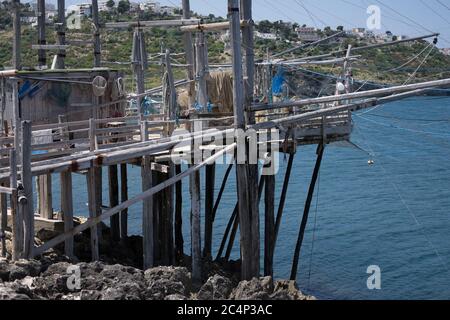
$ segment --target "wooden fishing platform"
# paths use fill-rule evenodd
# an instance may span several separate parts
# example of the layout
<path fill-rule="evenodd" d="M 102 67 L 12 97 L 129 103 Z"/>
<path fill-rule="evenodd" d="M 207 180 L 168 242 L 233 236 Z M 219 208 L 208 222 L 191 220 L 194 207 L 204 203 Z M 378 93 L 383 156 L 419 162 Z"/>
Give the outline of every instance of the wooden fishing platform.
<path fill-rule="evenodd" d="M 264 275 L 273 275 L 274 249 L 282 219 L 296 149 L 304 145 L 317 145 L 317 160 L 312 176 L 295 251 L 291 279 L 295 281 L 299 255 L 312 198 L 325 146 L 332 142 L 349 140 L 352 130 L 352 112 L 423 93 L 428 89 L 450 86 L 450 79 L 351 93 L 349 65 L 353 59 L 351 46 L 344 52 L 346 56 L 320 62 L 316 56 L 310 63 L 341 63 L 346 91 L 332 96 L 271 102 L 272 62 L 255 65 L 253 51 L 252 1 L 228 0 L 229 23 L 204 24 L 190 17 L 189 0 L 183 0 L 183 20 L 177 21 L 108 24 L 108 28 L 134 28 L 132 69 L 136 82 L 136 92 L 126 94 L 120 85 L 121 74 L 100 66 L 101 56 L 97 1 L 93 0 L 94 42 L 94 68 L 87 70 L 64 70 L 64 53 L 58 52 L 55 71 L 20 72 L 20 26 L 17 9 L 13 13 L 15 23 L 14 60 L 16 71 L 2 72 L 2 130 L 0 134 L 0 205 L 2 233 L 9 225 L 13 233 L 12 259 L 33 258 L 64 242 L 66 255 L 73 256 L 73 236 L 90 229 L 92 260 L 99 260 L 99 224 L 109 219 L 112 240 L 119 241 L 128 237 L 128 207 L 142 202 L 142 217 L 144 268 L 152 267 L 157 262 L 168 265 L 177 264 L 183 255 L 183 206 L 191 207 L 190 232 L 193 279 L 200 280 L 203 259 L 211 260 L 214 237 L 214 221 L 232 166 L 236 168 L 237 187 L 236 207 L 232 213 L 216 259 L 229 259 L 238 227 L 240 231 L 241 275 L 244 280 L 260 275 L 260 245 L 264 244 Z M 187 80 L 174 81 L 169 50 L 162 54 L 164 71 L 161 87 L 145 91 L 143 70 L 147 67 L 144 29 L 153 26 L 180 27 L 184 35 Z M 208 57 L 205 32 L 229 29 L 232 42 L 232 112 L 208 112 L 209 98 L 207 87 L 208 73 Z M 34 234 L 39 222 L 54 219 L 52 191 L 52 179 L 59 179 L 63 232 L 38 247 L 34 245 Z M 87 221 L 75 226 L 73 222 L 73 201 L 72 178 L 73 173 L 85 174 L 90 216 Z M 289 159 L 278 206 L 275 213 L 275 174 L 258 175 L 260 167 L 268 169 L 275 152 L 289 153 Z M 162 91 L 164 108 L 156 114 L 125 116 L 125 104 L 133 100 L 140 106 L 144 97 Z M 127 163 L 141 167 L 141 193 L 129 199 L 128 190 Z M 215 192 L 216 176 L 215 171 L 216 161 L 227 156 L 231 159 L 216 196 Z M 184 85 L 189 93 L 189 109 L 181 113 L 176 88 Z M 108 176 L 108 203 L 102 203 L 102 175 L 106 171 Z M 48 90 L 64 85 L 64 101 L 49 97 Z M 259 204 L 264 198 L 264 240 L 261 241 Z M 179 153 L 190 163 L 186 170 L 170 156 Z M 190 199 L 182 199 L 181 185 L 187 179 L 189 184 Z M 200 171 L 205 168 L 205 195 L 202 203 Z M 257 151 L 264 150 L 256 158 L 260 163 L 250 161 L 253 142 Z M 33 182 L 36 178 L 38 201 L 33 203 Z M 40 62 L 45 63 L 45 46 L 39 48 Z M 259 91 L 266 96 L 257 104 L 255 95 Z M 262 85 L 255 86 L 256 73 L 262 78 Z M 64 10 L 64 0 L 58 0 L 58 9 Z M 39 44 L 43 44 L 45 33 L 40 32 Z M 203 234 L 201 230 L 201 216 L 205 217 Z M 58 16 L 61 24 L 65 25 L 64 14 Z M 64 38 L 60 37 L 57 44 L 65 45 Z M 38 0 L 38 5 L 45 8 L 45 1 Z M 240 151 L 245 161 L 238 162 Z M 45 31 L 45 25 L 41 23 L 38 28 Z M 73 113 L 78 107 L 83 112 Z M 197 160 L 199 150 L 204 151 Z"/>

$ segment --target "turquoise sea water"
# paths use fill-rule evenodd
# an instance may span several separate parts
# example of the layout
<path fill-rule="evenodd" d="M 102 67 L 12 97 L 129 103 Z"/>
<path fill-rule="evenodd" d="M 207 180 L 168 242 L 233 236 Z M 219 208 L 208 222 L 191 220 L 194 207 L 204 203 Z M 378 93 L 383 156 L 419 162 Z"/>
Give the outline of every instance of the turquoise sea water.
<path fill-rule="evenodd" d="M 302 290 L 323 299 L 450 299 L 450 98 L 428 98 L 410 99 L 382 106 L 368 113 L 361 111 L 354 118 L 354 130 L 351 140 L 358 148 L 349 144 L 330 145 L 326 148 L 318 186 L 312 205 L 299 264 L 298 281 Z M 294 249 L 308 186 L 315 160 L 315 146 L 299 147 L 296 156 L 284 214 L 275 253 L 275 275 L 279 278 L 289 278 Z M 234 171 L 230 178 L 218 212 L 214 228 L 214 252 L 216 252 L 236 200 Z M 77 215 L 85 215 L 87 211 L 87 201 L 85 177 L 74 174 L 74 207 Z M 381 290 L 368 290 L 366 284 L 368 275 L 365 271 L 369 265 L 378 265 L 381 270 Z M 140 234 L 141 204 L 130 208 L 130 233 Z M 129 167 L 130 197 L 140 192 L 140 169 Z M 188 186 L 185 182 L 184 227 L 186 251 L 189 252 L 189 217 Z M 280 172 L 276 178 L 278 194 L 281 189 L 286 162 L 282 157 Z M 218 165 L 216 187 L 218 190 L 226 167 Z M 58 180 L 54 178 L 55 210 L 59 207 Z M 108 204 L 106 184 L 108 175 L 104 174 L 104 203 Z M 239 258 L 239 252 L 236 244 L 232 258 Z M 374 160 L 374 165 L 368 165 L 368 160 Z M 261 230 L 265 230 L 262 217 Z"/>

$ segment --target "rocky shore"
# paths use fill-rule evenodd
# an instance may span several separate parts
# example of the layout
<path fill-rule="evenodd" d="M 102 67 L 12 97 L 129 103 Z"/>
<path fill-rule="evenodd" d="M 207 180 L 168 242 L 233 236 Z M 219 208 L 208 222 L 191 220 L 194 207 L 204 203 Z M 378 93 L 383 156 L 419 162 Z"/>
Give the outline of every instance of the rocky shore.
<path fill-rule="evenodd" d="M 305 300 L 314 298 L 302 294 L 297 288 L 295 282 L 285 281 L 275 281 L 270 277 L 255 278 L 249 281 L 239 281 L 239 262 L 207 262 L 204 267 L 204 278 L 201 283 L 193 283 L 189 267 L 189 257 L 184 257 L 177 267 L 162 266 L 144 270 L 139 269 L 142 241 L 140 237 L 132 237 L 123 242 L 112 245 L 108 237 L 108 230 L 104 227 L 104 235 L 100 249 L 103 254 L 99 262 L 86 262 L 90 259 L 88 234 L 83 234 L 75 238 L 75 253 L 78 258 L 70 258 L 63 255 L 60 247 L 49 251 L 35 260 L 26 260 L 12 261 L 7 258 L 0 258 L 0 300 L 164 300 Z M 42 231 L 35 240 L 38 245 L 49 235 Z M 7 248 L 10 253 L 11 234 L 7 232 Z"/>

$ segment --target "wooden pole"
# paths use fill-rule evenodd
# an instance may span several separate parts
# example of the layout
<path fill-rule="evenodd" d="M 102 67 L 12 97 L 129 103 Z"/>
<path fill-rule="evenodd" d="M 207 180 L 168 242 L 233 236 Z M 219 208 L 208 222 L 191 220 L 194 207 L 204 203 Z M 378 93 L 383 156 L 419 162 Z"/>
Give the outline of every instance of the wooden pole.
<path fill-rule="evenodd" d="M 97 202 L 97 197 L 95 193 L 96 189 L 97 189 L 96 184 L 97 178 L 96 180 L 96 175 L 95 170 L 89 169 L 86 176 L 88 189 L 88 191 L 89 219 L 93 219 L 97 217 L 97 212 L 96 208 L 100 205 Z M 100 257 L 99 256 L 99 229 L 97 224 L 90 226 L 90 232 L 91 252 L 93 261 L 98 261 Z"/>
<path fill-rule="evenodd" d="M 238 212 L 240 229 L 241 255 L 241 275 L 242 279 L 247 280 L 259 275 L 259 217 L 254 216 L 251 211 L 251 200 L 249 194 L 250 188 L 248 166 L 237 161 L 236 169 L 237 181 L 238 203 Z M 239 5 L 239 0 L 228 0 L 228 16 L 230 24 L 230 30 L 232 51 L 233 79 L 233 97 L 235 124 L 238 134 L 242 134 L 245 129 L 244 102 L 244 97 L 241 44 Z M 246 158 L 248 159 L 248 152 L 245 151 Z M 241 148 L 247 148 L 244 146 L 238 146 Z"/>
<path fill-rule="evenodd" d="M 33 256 L 34 242 L 34 218 L 33 195 L 32 181 L 31 164 L 31 142 L 32 134 L 30 121 L 22 121 L 21 134 L 21 140 L 22 144 L 21 153 L 21 162 L 22 166 L 21 175 L 21 181 L 23 188 L 23 194 L 26 199 L 26 203 L 23 208 L 24 209 L 23 213 L 24 229 L 24 257 L 29 258 Z"/>
<path fill-rule="evenodd" d="M 99 15 L 98 4 L 98 0 L 92 0 L 92 16 L 94 27 L 94 31 L 93 35 L 94 41 L 94 67 L 101 67 L 101 52 L 100 31 Z"/>
<path fill-rule="evenodd" d="M 181 180 L 176 183 L 176 189 L 175 212 L 175 247 L 176 259 L 177 263 L 181 263 L 184 258 L 184 242 L 182 230 L 182 215 L 183 211 L 182 202 L 183 198 L 182 189 L 182 182 Z M 181 165 L 175 165 L 175 174 L 177 175 L 181 173 Z"/>
<path fill-rule="evenodd" d="M 144 35 L 142 30 L 138 27 L 136 27 L 133 36 L 132 58 L 133 56 L 133 71 L 136 82 L 136 90 L 138 95 L 137 102 L 140 114 L 142 111 L 141 105 L 142 101 L 142 95 L 145 91 L 145 80 L 146 58 L 146 52 L 145 48 Z"/>
<path fill-rule="evenodd" d="M 61 198 L 61 209 L 63 217 L 64 223 L 64 231 L 69 232 L 73 227 L 73 206 L 72 183 L 72 173 L 68 171 L 60 173 L 61 188 L 60 186 Z M 69 257 L 74 257 L 73 245 L 74 247 L 74 241 L 73 237 L 70 237 L 65 240 L 65 255 Z"/>
<path fill-rule="evenodd" d="M 7 215 L 8 211 L 7 194 L 5 193 L 1 193 L 0 196 L 0 210 L 1 218 L 0 235 L 2 248 L 1 255 L 2 257 L 6 257 L 6 239 L 7 219 L 8 219 Z"/>
<path fill-rule="evenodd" d="M 275 190 L 275 174 L 264 176 L 265 184 L 265 238 L 264 245 L 265 243 L 264 256 L 264 276 L 273 276 L 273 256 L 272 252 L 274 235 L 274 227 L 275 223 L 274 218 L 274 212 Z"/>
<path fill-rule="evenodd" d="M 230 174 L 234 164 L 232 163 L 230 163 L 225 173 L 217 198 L 213 208 L 212 215 L 212 220 L 214 221 L 216 216 L 219 205 L 221 200 Z"/>
<path fill-rule="evenodd" d="M 189 32 L 185 32 L 183 35 L 184 48 L 187 67 L 187 79 L 191 81 L 188 86 L 189 103 L 189 107 L 192 107 L 195 102 L 195 82 L 193 82 L 195 77 L 194 66 L 194 58 L 193 47 L 192 34 Z M 191 19 L 190 0 L 182 0 L 183 19 Z"/>
<path fill-rule="evenodd" d="M 202 32 L 198 32 L 196 40 L 196 70 L 198 81 L 198 96 L 197 103 L 199 104 L 199 108 L 204 112 L 207 112 L 208 103 L 207 84 L 206 75 L 207 77 L 206 62 L 207 64 L 206 41 L 205 34 Z"/>
<path fill-rule="evenodd" d="M 298 264 L 300 255 L 300 251 L 302 244 L 307 223 L 311 204 L 314 192 L 315 187 L 320 169 L 322 159 L 324 151 L 325 146 L 323 144 L 319 144 L 317 152 L 317 158 L 309 188 L 302 219 L 298 235 L 298 237 L 295 249 L 292 267 L 291 271 L 290 280 L 296 280 L 298 268 Z"/>
<path fill-rule="evenodd" d="M 10 187 L 14 190 L 11 195 L 10 199 L 10 203 L 12 220 L 12 258 L 14 261 L 20 259 L 23 251 L 23 220 L 18 210 L 17 179 L 17 159 L 16 150 L 12 149 L 10 152 Z"/>
<path fill-rule="evenodd" d="M 127 165 L 126 163 L 121 163 L 120 166 L 121 188 L 121 201 L 122 203 L 128 200 L 128 196 Z M 128 235 L 128 210 L 127 208 L 123 210 L 122 210 L 120 214 L 120 227 L 121 239 L 123 240 L 127 239 Z"/>
<path fill-rule="evenodd" d="M 111 208 L 117 206 L 119 203 L 119 192 L 118 173 L 118 169 L 117 165 L 112 165 L 108 167 L 109 189 L 109 194 L 110 206 Z M 111 239 L 116 242 L 120 241 L 120 215 L 115 215 L 110 218 L 110 227 Z"/>
<path fill-rule="evenodd" d="M 213 214 L 214 204 L 215 172 L 216 166 L 214 162 L 213 164 L 207 165 L 205 169 L 205 219 L 204 242 L 204 247 L 203 256 L 208 260 L 212 260 L 212 249 L 213 227 L 213 223 L 214 219 Z"/>
<path fill-rule="evenodd" d="M 14 34 L 13 45 L 13 65 L 14 69 L 19 70 L 21 69 L 21 34 L 20 11 L 20 0 L 13 0 L 12 6 L 13 14 L 13 30 Z"/>
<path fill-rule="evenodd" d="M 240 0 L 241 15 L 241 19 L 245 21 L 242 28 L 242 45 L 244 49 L 244 67 L 243 71 L 244 83 L 244 109 L 248 110 L 248 107 L 252 105 L 254 100 L 255 72 L 254 49 L 254 31 L 252 11 L 252 0 Z M 253 242 L 253 262 L 254 260 L 253 273 L 259 276 L 259 242 L 260 238 L 259 231 L 259 210 L 260 192 L 249 192 L 249 198 L 250 212 L 252 224 L 252 233 L 251 237 Z M 258 187 L 258 163 L 253 163 L 248 160 L 248 180 L 249 190 L 256 190 Z M 248 124 L 255 124 L 254 112 L 248 111 L 244 115 Z M 257 141 L 247 141 L 247 143 L 257 143 Z M 249 150 L 248 146 L 245 147 Z"/>
<path fill-rule="evenodd" d="M 57 44 L 60 45 L 65 45 L 65 32 L 66 28 L 65 11 L 65 0 L 58 0 L 57 4 L 58 8 L 58 22 L 56 30 L 57 30 Z M 64 69 L 65 67 L 65 59 L 66 51 L 64 50 L 59 50 L 57 54 L 57 58 L 56 67 L 58 69 Z"/>
<path fill-rule="evenodd" d="M 45 25 L 46 19 L 45 0 L 37 0 L 37 22 L 38 34 L 37 38 L 39 46 L 40 45 L 45 45 L 46 43 Z M 46 64 L 46 51 L 43 49 L 39 49 L 38 52 L 38 65 L 41 66 L 45 66 Z"/>
<path fill-rule="evenodd" d="M 197 282 L 201 282 L 201 244 L 200 215 L 201 209 L 200 186 L 200 175 L 198 171 L 190 176 L 190 182 L 191 204 L 191 235 L 192 275 L 192 279 Z"/>
<path fill-rule="evenodd" d="M 47 174 L 38 177 L 39 183 L 39 187 L 38 191 L 40 194 L 39 201 L 40 199 L 39 208 L 39 212 L 40 216 L 49 219 L 53 219 L 53 214 L 52 191 L 52 178 L 51 174 Z"/>
<path fill-rule="evenodd" d="M 295 156 L 294 152 L 290 153 L 285 175 L 283 185 L 279 202 L 275 224 L 274 233 L 273 246 L 272 251 L 272 255 L 274 254 L 277 238 L 280 225 L 284 209 L 287 193 L 288 188 L 291 174 L 293 162 Z"/>
<path fill-rule="evenodd" d="M 72 172 L 68 170 L 60 173 L 60 190 L 61 210 L 63 218 L 64 224 L 64 231 L 68 232 L 72 229 L 74 224 L 73 219 L 73 195 Z M 61 126 L 61 130 L 60 133 L 64 141 L 70 141 L 70 136 L 67 126 L 62 126 L 65 120 L 65 116 L 59 114 L 58 118 L 58 122 Z M 74 237 L 70 237 L 65 240 L 64 250 L 66 256 L 70 257 L 74 257 Z"/>
<path fill-rule="evenodd" d="M 145 270 L 154 266 L 154 222 L 153 201 L 154 195 L 143 200 L 142 228 L 143 232 L 143 265 Z M 146 191 L 152 188 L 152 173 L 150 160 L 151 160 L 149 156 L 144 156 L 142 159 L 141 171 L 142 185 L 142 192 Z M 148 121 L 141 121 L 141 141 L 148 141 Z"/>
<path fill-rule="evenodd" d="M 89 218 L 92 219 L 98 216 L 99 210 L 101 210 L 101 202 L 102 196 L 97 193 L 101 187 L 101 180 L 98 176 L 98 172 L 100 168 L 92 167 L 88 169 L 88 174 L 86 175 L 87 183 L 88 198 L 89 212 Z M 101 226 L 94 225 L 90 227 L 91 247 L 92 260 L 95 261 L 99 260 L 99 242 L 101 238 Z M 91 117 L 89 120 L 89 132 L 90 150 L 94 152 L 97 148 L 96 127 L 95 120 Z M 100 188 L 99 188 L 98 184 L 100 184 Z"/>

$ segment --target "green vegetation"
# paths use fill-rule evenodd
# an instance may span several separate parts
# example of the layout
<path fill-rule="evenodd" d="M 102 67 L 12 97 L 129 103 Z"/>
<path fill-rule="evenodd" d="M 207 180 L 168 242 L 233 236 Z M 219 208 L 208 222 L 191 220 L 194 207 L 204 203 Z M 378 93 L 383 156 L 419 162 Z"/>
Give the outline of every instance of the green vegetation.
<path fill-rule="evenodd" d="M 389 70 L 402 65 L 423 50 L 429 43 L 424 41 L 411 44 L 405 44 L 379 49 L 370 50 L 360 53 L 361 57 L 353 66 L 354 78 L 378 82 L 401 83 L 412 74 L 428 52 L 428 49 L 418 58 L 400 70 L 393 72 Z M 174 58 L 181 64 L 185 63 L 183 56 L 183 33 L 176 28 L 152 28 L 146 30 L 147 48 L 151 64 L 146 73 L 146 87 L 159 86 L 161 81 L 160 53 L 162 49 L 168 48 L 174 53 L 181 53 Z M 131 73 L 130 59 L 132 43 L 132 29 L 128 30 L 102 30 L 101 38 L 102 44 L 102 59 L 106 66 L 123 71 L 127 81 L 128 88 L 133 85 Z M 271 22 L 266 20 L 259 22 L 256 26 L 256 30 L 263 33 L 272 33 L 277 35 L 277 40 L 255 39 L 255 55 L 258 60 L 264 59 L 268 54 L 279 52 L 297 45 L 299 40 L 295 29 L 301 25 L 279 21 Z M 438 49 L 434 49 L 416 76 L 417 80 L 423 80 L 450 77 L 450 57 L 442 55 Z M 0 44 L 0 69 L 11 65 L 12 40 L 11 19 L 7 3 L 3 1 L 0 5 Z M 294 52 L 284 58 L 291 58 L 309 55 L 318 55 L 345 48 L 350 44 L 356 47 L 368 44 L 370 41 L 347 36 L 339 41 Z M 87 68 L 92 67 L 93 59 L 92 55 L 93 49 L 92 44 L 77 47 L 73 46 L 67 50 L 66 64 L 68 68 Z M 36 28 L 24 24 L 22 28 L 22 56 L 23 66 L 30 68 L 37 65 L 37 53 L 30 48 L 37 40 Z M 128 0 L 120 0 L 117 8 L 113 7 L 114 1 L 110 0 L 108 5 L 111 9 L 107 12 L 100 12 L 101 23 L 116 21 L 135 21 L 137 13 L 130 13 L 130 4 Z M 210 63 L 230 62 L 231 57 L 225 50 L 226 45 L 223 41 L 220 33 L 208 33 L 207 38 Z M 92 25 L 88 18 L 83 18 L 81 30 L 68 30 L 66 36 L 67 40 L 92 40 Z M 169 19 L 173 18 L 166 15 L 160 16 L 148 10 L 140 13 L 140 20 Z M 319 66 L 308 68 L 316 71 L 337 74 L 341 71 L 340 66 L 330 67 Z M 327 27 L 319 31 L 321 36 L 328 36 L 344 29 L 341 25 L 335 29 Z M 54 26 L 47 26 L 47 43 L 56 43 Z M 226 21 L 222 17 L 194 15 L 208 22 L 215 22 Z M 179 79 L 185 76 L 185 68 L 174 68 L 175 78 Z M 30 7 L 24 5 L 21 10 L 28 11 Z M 51 57 L 49 52 L 48 62 Z"/>

